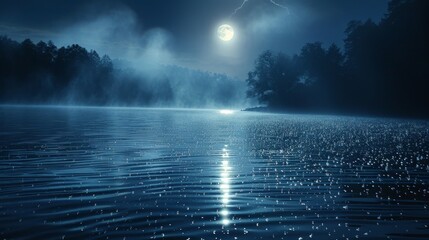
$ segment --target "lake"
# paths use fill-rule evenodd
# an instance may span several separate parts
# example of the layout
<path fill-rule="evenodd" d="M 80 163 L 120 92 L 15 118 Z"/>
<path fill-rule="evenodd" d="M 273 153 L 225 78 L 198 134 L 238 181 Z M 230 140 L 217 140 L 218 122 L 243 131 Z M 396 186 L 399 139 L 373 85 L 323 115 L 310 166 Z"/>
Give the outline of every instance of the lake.
<path fill-rule="evenodd" d="M 234 111 L 168 109 L 50 107 L 25 107 L 1 106 L 0 112 L 0 239 L 297 239 L 429 239 L 429 121 L 352 117 L 256 113 Z"/>

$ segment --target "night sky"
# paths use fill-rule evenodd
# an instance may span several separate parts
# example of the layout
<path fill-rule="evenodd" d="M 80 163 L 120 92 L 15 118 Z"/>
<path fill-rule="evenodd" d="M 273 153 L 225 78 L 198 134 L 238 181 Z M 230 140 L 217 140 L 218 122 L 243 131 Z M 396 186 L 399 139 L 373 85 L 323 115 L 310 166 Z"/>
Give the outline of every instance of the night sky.
<path fill-rule="evenodd" d="M 336 1 L 320 0 L 297 0 L 293 1 L 281 0 L 275 1 L 282 6 L 275 5 L 268 0 L 249 0 L 234 14 L 235 10 L 242 4 L 243 0 L 182 0 L 178 1 L 164 0 L 124 0 L 120 1 L 84 0 L 66 1 L 42 0 L 38 1 L 4 0 L 0 9 L 0 34 L 19 40 L 29 38 L 35 41 L 44 40 L 51 40 L 57 45 L 67 45 L 77 43 L 87 48 L 96 50 L 101 54 L 108 54 L 112 57 L 129 61 L 136 61 L 140 65 L 153 61 L 165 64 L 174 64 L 196 69 L 225 73 L 235 77 L 244 78 L 258 55 L 263 51 L 268 49 L 292 54 L 297 53 L 304 44 L 309 42 L 320 41 L 327 45 L 334 42 L 342 46 L 345 28 L 350 20 L 365 20 L 370 18 L 378 22 L 386 12 L 388 0 L 340 0 Z M 221 42 L 216 35 L 217 27 L 223 23 L 228 23 L 234 27 L 236 37 L 230 42 Z"/>

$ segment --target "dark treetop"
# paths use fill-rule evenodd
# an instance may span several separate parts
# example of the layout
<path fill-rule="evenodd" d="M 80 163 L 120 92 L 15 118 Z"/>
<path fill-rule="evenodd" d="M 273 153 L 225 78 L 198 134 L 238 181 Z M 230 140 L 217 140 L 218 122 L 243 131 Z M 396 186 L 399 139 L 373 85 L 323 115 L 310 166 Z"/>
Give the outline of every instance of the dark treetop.
<path fill-rule="evenodd" d="M 291 57 L 281 53 L 276 54 L 269 51 L 262 53 L 256 61 L 254 70 L 249 73 L 247 81 L 249 87 L 248 96 L 258 99 L 260 103 L 266 103 L 270 109 L 276 109 L 302 111 L 328 111 L 425 117 L 429 117 L 429 63 L 427 59 L 429 55 L 429 32 L 428 28 L 429 18 L 429 2 L 422 0 L 392 0 L 389 4 L 388 12 L 378 25 L 370 20 L 364 22 L 356 21 L 350 22 L 346 30 L 345 47 L 343 52 L 334 44 L 325 49 L 320 42 L 305 44 L 300 53 Z"/>

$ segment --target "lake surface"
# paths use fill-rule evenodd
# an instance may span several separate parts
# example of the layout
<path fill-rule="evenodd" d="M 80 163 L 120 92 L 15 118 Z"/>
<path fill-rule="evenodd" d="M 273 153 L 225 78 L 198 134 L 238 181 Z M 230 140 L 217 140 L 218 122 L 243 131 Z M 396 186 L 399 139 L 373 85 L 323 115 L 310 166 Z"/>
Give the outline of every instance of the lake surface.
<path fill-rule="evenodd" d="M 0 108 L 0 239 L 297 239 L 429 239 L 429 122 L 422 121 L 303 115 L 271 114 L 206 110 L 177 110 L 114 108 L 9 107 L 5 106 Z"/>

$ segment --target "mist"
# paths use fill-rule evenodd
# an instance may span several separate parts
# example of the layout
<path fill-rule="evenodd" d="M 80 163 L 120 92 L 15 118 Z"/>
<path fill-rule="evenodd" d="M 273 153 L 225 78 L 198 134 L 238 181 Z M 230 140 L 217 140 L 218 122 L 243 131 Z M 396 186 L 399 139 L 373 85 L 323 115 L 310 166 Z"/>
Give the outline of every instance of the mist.
<path fill-rule="evenodd" d="M 50 71 L 50 67 L 45 66 L 43 71 L 34 68 L 29 76 L 41 79 L 37 81 L 41 92 L 53 92 L 41 97 L 35 97 L 23 88 L 17 87 L 14 94 L 10 91 L 2 100 L 6 102 L 19 102 L 63 104 L 133 106 L 180 107 L 216 108 L 220 107 L 241 108 L 248 104 L 245 96 L 246 86 L 244 81 L 221 73 L 216 73 L 181 65 L 182 60 L 177 55 L 173 49 L 175 39 L 167 30 L 160 28 L 145 28 L 143 24 L 139 23 L 134 12 L 128 8 L 122 7 L 82 21 L 61 28 L 58 33 L 49 35 L 50 39 L 41 39 L 46 42 L 52 40 L 59 50 L 64 49 L 70 52 L 77 51 L 72 47 L 76 45 L 84 48 L 95 62 L 88 63 L 78 57 L 72 60 L 73 72 L 71 79 L 65 81 L 67 85 L 60 89 L 55 89 L 57 84 L 55 78 L 65 78 L 55 70 Z M 96 69 L 100 63 L 107 65 L 104 73 L 95 76 Z M 34 46 L 27 42 L 34 51 L 43 54 L 44 49 L 36 49 L 40 45 L 34 42 Z M 3 84 L 10 86 L 11 77 Z M 35 72 L 44 72 L 42 77 Z M 26 81 L 16 81 L 17 83 Z M 12 56 L 3 56 L 9 58 Z"/>

